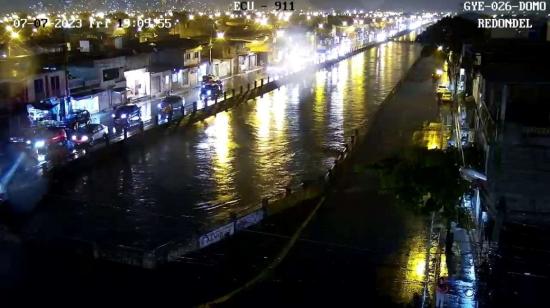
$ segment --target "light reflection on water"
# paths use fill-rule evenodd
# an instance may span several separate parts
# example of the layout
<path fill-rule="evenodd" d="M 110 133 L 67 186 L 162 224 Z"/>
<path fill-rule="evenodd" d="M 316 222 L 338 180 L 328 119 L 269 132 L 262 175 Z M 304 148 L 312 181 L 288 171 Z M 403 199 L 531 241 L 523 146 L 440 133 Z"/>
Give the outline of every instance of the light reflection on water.
<path fill-rule="evenodd" d="M 162 137 L 154 143 L 133 146 L 75 178 L 59 183 L 54 192 L 91 205 L 115 206 L 124 209 L 174 217 L 194 217 L 186 223 L 200 224 L 226 218 L 232 213 L 237 214 L 259 205 L 261 198 L 279 193 L 288 184 L 296 184 L 303 180 L 315 179 L 329 168 L 353 130 L 358 127 L 367 125 L 383 99 L 420 54 L 420 47 L 415 44 L 390 42 L 347 59 L 328 69 L 306 76 L 299 82 L 293 83 L 190 127 Z M 111 215 L 124 215 L 123 211 Z"/>

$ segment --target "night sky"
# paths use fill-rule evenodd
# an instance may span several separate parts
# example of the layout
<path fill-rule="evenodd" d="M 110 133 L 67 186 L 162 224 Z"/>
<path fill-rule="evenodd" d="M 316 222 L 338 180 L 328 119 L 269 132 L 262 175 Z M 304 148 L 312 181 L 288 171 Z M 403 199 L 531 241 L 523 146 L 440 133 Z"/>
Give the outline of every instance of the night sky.
<path fill-rule="evenodd" d="M 462 0 L 371 0 L 294 0 L 295 7 L 298 9 L 311 7 L 325 9 L 333 8 L 338 9 L 348 9 L 352 8 L 373 10 L 371 9 L 397 9 L 409 11 L 425 10 L 459 10 Z M 70 3 L 86 3 L 95 8 L 102 7 L 103 3 L 111 1 L 109 0 L 20 0 L 16 1 L 10 0 L 0 0 L 0 11 L 4 10 L 25 9 L 40 2 L 44 4 L 55 4 L 58 8 L 66 6 Z M 146 3 L 156 3 L 160 2 L 175 3 L 201 2 L 206 3 L 211 3 L 221 7 L 228 5 L 234 1 L 230 0 L 207 0 L 201 1 L 193 0 L 189 1 L 183 0 L 122 0 L 125 2 L 130 2 L 134 3 L 139 7 L 147 7 Z M 264 4 L 273 5 L 274 1 L 257 0 L 255 5 Z M 113 2 L 123 2 L 119 0 L 112 0 Z"/>

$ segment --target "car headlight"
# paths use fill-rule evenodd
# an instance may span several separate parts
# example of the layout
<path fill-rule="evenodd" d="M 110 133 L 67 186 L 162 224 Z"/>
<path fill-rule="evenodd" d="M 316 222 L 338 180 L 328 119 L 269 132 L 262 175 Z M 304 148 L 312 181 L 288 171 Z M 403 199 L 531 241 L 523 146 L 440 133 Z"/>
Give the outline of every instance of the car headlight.
<path fill-rule="evenodd" d="M 81 140 L 85 142 L 86 141 L 88 141 L 89 137 L 87 135 L 83 135 L 81 139 Z"/>
<path fill-rule="evenodd" d="M 72 135 L 71 139 L 74 141 L 78 140 L 77 139 L 77 136 L 76 135 Z"/>
<path fill-rule="evenodd" d="M 32 143 L 31 140 L 26 140 L 26 144 L 29 145 Z"/>
<path fill-rule="evenodd" d="M 38 140 L 40 141 L 36 141 L 34 145 L 36 149 L 37 148 L 41 148 L 45 146 L 45 141 L 43 140 Z"/>
<path fill-rule="evenodd" d="M 127 115 L 126 114 L 122 114 L 121 117 L 122 119 L 126 119 L 127 117 Z"/>

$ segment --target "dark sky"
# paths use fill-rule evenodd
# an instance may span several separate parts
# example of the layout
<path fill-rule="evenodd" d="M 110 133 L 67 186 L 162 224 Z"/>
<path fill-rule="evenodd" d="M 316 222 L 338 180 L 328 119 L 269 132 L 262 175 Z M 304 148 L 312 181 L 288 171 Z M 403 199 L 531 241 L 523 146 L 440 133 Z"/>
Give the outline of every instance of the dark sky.
<path fill-rule="evenodd" d="M 427 9 L 428 10 L 459 10 L 460 4 L 464 0 L 293 0 L 294 4 L 297 9 L 310 7 L 328 9 L 328 8 L 343 9 L 353 8 L 362 9 L 399 9 L 407 11 Z M 99 3 L 110 0 L 17 0 L 0 0 L 0 11 L 16 9 L 25 9 L 34 4 L 41 2 L 45 4 L 62 4 L 66 1 L 72 1 L 73 3 L 84 2 L 89 4 L 94 3 L 93 7 L 100 7 Z M 214 3 L 218 5 L 229 5 L 234 0 L 204 0 L 205 3 Z M 147 3 L 156 2 L 155 0 L 123 0 L 135 2 L 137 5 Z M 270 5 L 274 5 L 275 0 L 271 1 L 267 0 L 255 0 L 257 6 L 264 3 Z M 185 3 L 187 0 L 159 0 L 158 2 L 163 1 Z M 199 0 L 189 0 L 193 2 L 202 2 Z M 123 2 L 120 0 L 111 0 L 114 2 Z"/>

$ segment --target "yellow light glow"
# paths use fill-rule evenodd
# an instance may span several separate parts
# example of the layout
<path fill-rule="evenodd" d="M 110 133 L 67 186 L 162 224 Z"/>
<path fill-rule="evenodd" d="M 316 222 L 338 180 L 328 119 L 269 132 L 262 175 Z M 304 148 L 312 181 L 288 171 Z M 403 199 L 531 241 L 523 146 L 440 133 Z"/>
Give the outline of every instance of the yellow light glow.
<path fill-rule="evenodd" d="M 4 28 L 6 28 L 6 31 L 11 32 L 13 29 L 13 27 L 9 25 L 8 25 Z"/>
<path fill-rule="evenodd" d="M 189 15 L 188 18 L 189 20 L 193 20 L 194 19 L 194 15 Z"/>
<path fill-rule="evenodd" d="M 10 36 L 12 39 L 16 39 L 19 38 L 19 34 L 16 32 L 12 32 L 10 35 Z"/>
<path fill-rule="evenodd" d="M 421 261 L 417 263 L 415 267 L 415 273 L 418 277 L 422 277 L 424 275 L 425 269 L 425 264 L 424 260 L 418 260 Z"/>
<path fill-rule="evenodd" d="M 224 32 L 217 32 L 216 35 L 217 39 L 224 39 Z"/>

